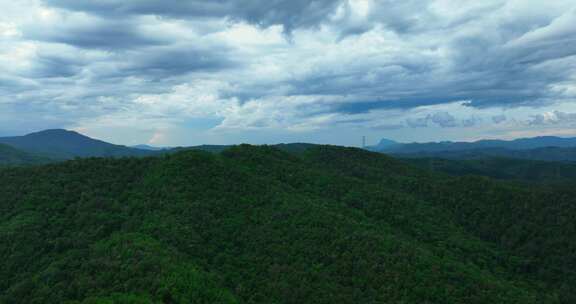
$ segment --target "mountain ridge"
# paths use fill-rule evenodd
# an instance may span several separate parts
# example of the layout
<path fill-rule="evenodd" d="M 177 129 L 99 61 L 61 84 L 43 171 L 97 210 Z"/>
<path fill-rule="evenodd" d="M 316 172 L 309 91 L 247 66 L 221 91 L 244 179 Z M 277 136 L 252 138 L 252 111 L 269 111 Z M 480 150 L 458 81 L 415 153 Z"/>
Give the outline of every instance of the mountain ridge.
<path fill-rule="evenodd" d="M 151 151 L 142 150 L 130 148 L 125 146 L 112 144 L 101 140 L 91 138 L 74 131 L 59 129 L 49 129 L 21 136 L 3 137 L 0 138 L 0 143 L 11 146 L 17 149 L 27 152 L 59 160 L 71 159 L 77 157 L 111 157 L 134 156 L 145 156 L 152 155 Z"/>
<path fill-rule="evenodd" d="M 371 146 L 367 147 L 368 150 L 379 152 L 409 153 L 426 152 L 469 150 L 481 148 L 505 148 L 513 150 L 520 150 L 550 147 L 576 147 L 576 138 L 570 137 L 544 136 L 538 136 L 536 137 L 520 138 L 511 140 L 483 139 L 471 142 L 453 141 L 430 142 L 416 143 L 398 143 L 395 145 L 388 144 Z M 386 143 L 395 142 L 387 139 L 381 139 Z"/>
<path fill-rule="evenodd" d="M 531 160 L 554 161 L 576 161 L 576 138 L 569 138 L 550 136 L 539 136 L 541 137 L 522 138 L 511 140 L 480 140 L 473 142 L 454 142 L 450 141 L 422 143 L 400 143 L 396 145 L 383 146 L 379 145 L 367 147 L 368 150 L 378 152 L 394 155 L 401 157 L 422 158 L 469 159 L 478 159 L 494 157 L 514 158 Z"/>

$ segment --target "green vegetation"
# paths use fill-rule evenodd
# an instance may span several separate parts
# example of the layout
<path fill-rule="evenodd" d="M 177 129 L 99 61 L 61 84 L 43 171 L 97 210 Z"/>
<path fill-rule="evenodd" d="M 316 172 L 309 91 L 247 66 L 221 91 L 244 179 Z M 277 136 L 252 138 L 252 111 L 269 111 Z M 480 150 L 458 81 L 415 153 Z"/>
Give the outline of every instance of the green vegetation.
<path fill-rule="evenodd" d="M 439 172 L 460 176 L 471 175 L 485 176 L 498 179 L 525 181 L 543 183 L 567 183 L 576 180 L 576 163 L 570 163 L 530 160 L 509 158 L 491 158 L 468 160 L 450 160 L 438 158 L 404 158 L 403 160 L 424 169 Z"/>
<path fill-rule="evenodd" d="M 574 192 L 571 188 L 525 187 L 478 177 L 452 177 L 417 169 L 384 155 L 356 149 L 325 146 L 283 149 L 242 145 L 230 148 L 218 154 L 201 151 L 187 151 L 150 158 L 100 159 L 83 159 L 36 167 L 0 169 L 0 259 L 0 303 L 520 303 L 574 303 L 576 291 L 576 237 Z"/>
<path fill-rule="evenodd" d="M 482 160 L 494 158 L 498 158 L 519 159 L 541 161 L 556 162 L 576 162 L 576 148 L 562 147 L 546 147 L 544 148 L 540 148 L 524 150 L 517 150 L 498 148 L 493 148 L 451 151 L 426 151 L 415 153 L 398 153 L 394 152 L 393 155 L 404 158 L 434 158 L 458 160 Z"/>
<path fill-rule="evenodd" d="M 50 162 L 50 159 L 45 158 L 24 152 L 7 145 L 0 144 L 0 166 L 11 165 L 31 165 L 44 164 Z"/>

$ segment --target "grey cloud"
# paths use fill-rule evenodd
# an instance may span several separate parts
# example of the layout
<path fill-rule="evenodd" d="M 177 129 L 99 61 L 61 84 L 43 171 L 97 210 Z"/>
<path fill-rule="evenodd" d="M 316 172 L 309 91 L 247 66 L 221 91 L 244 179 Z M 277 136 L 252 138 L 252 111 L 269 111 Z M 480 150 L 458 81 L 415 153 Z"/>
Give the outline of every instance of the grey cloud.
<path fill-rule="evenodd" d="M 7 98 L 11 94 L 17 93 L 23 90 L 33 89 L 35 85 L 32 81 L 20 78 L 15 76 L 5 75 L 0 75 L 0 92 L 2 92 L 4 96 L 0 95 L 0 102 L 3 98 L 1 97 Z"/>
<path fill-rule="evenodd" d="M 38 26 L 29 27 L 24 29 L 24 34 L 26 38 L 33 40 L 62 43 L 81 48 L 112 50 L 131 49 L 149 45 L 159 45 L 167 43 L 166 39 L 158 36 L 152 36 L 142 33 L 138 28 L 138 24 L 133 22 L 114 20 L 103 20 L 97 19 L 88 21 L 72 21 L 49 28 Z"/>
<path fill-rule="evenodd" d="M 379 124 L 372 126 L 371 129 L 376 130 L 396 130 L 401 129 L 405 127 L 403 124 Z"/>
<path fill-rule="evenodd" d="M 539 114 L 541 115 L 532 115 L 530 119 L 527 122 L 527 124 L 532 126 L 543 125 L 549 124 L 545 115 Z"/>
<path fill-rule="evenodd" d="M 481 118 L 476 116 L 472 116 L 472 117 L 465 119 L 464 118 L 461 122 L 463 127 L 471 127 L 475 126 L 479 123 L 483 121 L 482 120 Z"/>
<path fill-rule="evenodd" d="M 184 44 L 161 47 L 150 48 L 143 52 L 135 52 L 127 58 L 129 61 L 122 73 L 132 74 L 136 73 L 148 77 L 169 77 L 194 72 L 204 71 L 205 72 L 213 72 L 238 67 L 243 63 L 236 60 L 232 51 L 225 47 L 221 46 L 213 46 L 213 48 L 202 48 L 192 45 Z"/>
<path fill-rule="evenodd" d="M 434 123 L 434 124 L 443 128 L 453 128 L 459 126 L 458 120 L 454 116 L 447 112 L 435 112 L 437 113 L 427 115 L 423 117 L 415 118 L 410 118 L 406 119 L 406 123 L 409 127 L 414 128 L 425 128 L 430 126 L 430 123 Z M 466 127 L 476 124 L 479 120 L 479 118 L 474 117 L 462 121 L 462 125 Z"/>
<path fill-rule="evenodd" d="M 557 119 L 562 122 L 576 122 L 576 113 L 570 113 L 559 111 L 555 111 L 554 114 L 555 114 Z"/>
<path fill-rule="evenodd" d="M 364 57 L 365 66 L 339 72 L 317 73 L 285 83 L 291 88 L 287 93 L 291 95 L 351 95 L 364 96 L 359 102 L 334 105 L 333 112 L 358 113 L 384 108 L 410 108 L 421 105 L 439 104 L 460 100 L 470 100 L 469 105 L 477 108 L 537 104 L 557 97 L 549 89 L 551 83 L 562 81 L 569 77 L 569 71 L 544 62 L 576 54 L 576 47 L 557 47 L 570 36 L 564 21 L 554 26 L 554 20 L 571 17 L 521 19 L 519 23 L 507 22 L 495 29 L 500 35 L 471 33 L 457 36 L 430 47 L 449 48 L 451 56 L 443 59 L 406 52 L 395 53 L 387 63 Z M 327 22 L 345 35 L 362 34 L 379 24 L 406 36 L 429 35 L 435 39 L 440 39 L 439 35 L 449 36 L 458 31 L 458 27 L 480 20 L 484 14 L 497 12 L 502 3 L 497 1 L 484 4 L 465 11 L 456 18 L 445 21 L 438 18 L 429 6 L 415 0 L 401 2 L 385 0 L 376 2 L 366 20 L 351 23 L 341 22 L 330 23 L 327 18 L 340 5 L 349 16 L 351 8 L 346 1 L 285 1 L 280 0 L 270 1 L 247 0 L 237 1 L 154 1 L 150 0 L 125 2 L 108 0 L 98 1 L 47 0 L 48 4 L 71 10 L 83 11 L 110 19 L 150 14 L 175 18 L 189 18 L 196 19 L 207 17 L 242 20 L 265 27 L 282 23 L 288 31 L 301 27 L 310 27 Z M 136 63 L 127 72 L 147 71 L 160 74 L 173 72 L 181 75 L 188 71 L 225 69 L 235 65 L 228 56 L 213 48 L 219 55 L 193 50 L 186 57 L 186 49 L 141 55 L 141 63 Z M 131 18 L 126 26 L 113 26 L 121 30 L 108 34 L 100 25 L 92 27 L 94 32 L 102 31 L 100 35 L 84 35 L 82 29 L 72 31 L 63 38 L 56 35 L 57 40 L 83 47 L 97 47 L 126 48 L 165 43 L 162 39 L 141 34 Z M 535 26 L 560 34 L 546 34 L 545 45 L 540 42 L 542 36 L 533 36 Z M 254 92 L 243 89 L 248 98 L 259 97 L 267 93 L 257 86 Z M 449 74 L 438 77 L 437 73 L 447 70 Z M 373 76 L 369 81 L 365 80 L 367 72 Z M 105 36 L 111 37 L 109 42 L 99 37 Z M 519 39 L 523 43 L 506 44 Z"/>
<path fill-rule="evenodd" d="M 410 118 L 406 119 L 406 123 L 409 127 L 414 128 L 423 128 L 428 127 L 428 124 L 430 120 L 430 115 L 426 115 L 428 116 L 417 118 Z"/>
<path fill-rule="evenodd" d="M 450 66 L 452 79 L 448 82 L 436 81 L 436 86 L 431 88 L 421 87 L 407 89 L 412 91 L 410 95 L 421 93 L 429 98 L 436 99 L 440 103 L 457 100 L 470 100 L 469 105 L 475 107 L 511 106 L 542 103 L 558 97 L 555 93 L 549 90 L 550 84 L 568 79 L 573 71 L 564 67 L 574 64 L 574 57 L 569 57 L 576 55 L 576 45 L 568 42 L 572 40 L 576 31 L 573 26 L 576 21 L 576 10 L 568 10 L 565 14 L 554 17 L 526 19 L 520 16 L 518 22 L 503 23 L 501 27 L 488 30 L 480 34 L 474 31 L 466 35 L 457 35 L 458 39 L 448 40 L 449 45 L 439 45 L 451 49 L 452 56 L 446 64 Z M 449 35 L 457 30 L 457 27 L 470 21 L 480 19 L 484 14 L 497 12 L 501 4 L 488 3 L 464 14 L 446 23 L 435 19 L 421 1 L 406 1 L 396 5 L 391 1 L 379 1 L 377 7 L 372 14 L 383 18 L 373 18 L 371 22 L 383 24 L 401 34 L 417 37 L 427 33 L 434 38 L 436 34 L 432 30 Z M 433 68 L 424 72 L 433 77 L 434 63 L 424 63 Z M 392 14 L 392 18 L 384 17 Z"/>
<path fill-rule="evenodd" d="M 176 0 L 166 0 L 162 1 L 154 0 L 130 1 L 103 0 L 99 1 L 55 0 L 45 0 L 46 4 L 66 9 L 86 12 L 103 16 L 112 17 L 131 15 L 155 15 L 176 18 L 204 18 L 208 17 L 223 18 L 229 18 L 233 20 L 240 20 L 265 27 L 276 25 L 283 25 L 287 33 L 296 28 L 317 26 L 331 14 L 344 1 L 340 0 L 268 0 L 264 1 L 258 0 L 190 0 L 186 1 Z"/>
<path fill-rule="evenodd" d="M 344 120 L 340 120 L 336 121 L 336 123 L 341 124 L 363 124 L 368 123 L 372 120 L 368 119 L 342 119 Z"/>
<path fill-rule="evenodd" d="M 538 126 L 560 124 L 571 124 L 576 123 L 576 113 L 571 113 L 559 111 L 553 111 L 555 112 L 543 113 L 545 114 L 532 115 L 529 120 L 526 121 L 527 124 L 533 126 Z"/>
<path fill-rule="evenodd" d="M 350 115 L 373 112 L 382 109 L 410 109 L 425 105 L 433 105 L 468 100 L 467 105 L 474 108 L 531 106 L 569 100 L 551 87 L 559 83 L 569 83 L 576 70 L 576 44 L 572 43 L 575 33 L 576 11 L 530 10 L 530 14 L 500 8 L 507 1 L 486 1 L 467 10 L 455 12 L 443 20 L 429 4 L 418 0 L 398 1 L 388 0 L 376 1 L 366 17 L 354 16 L 347 1 L 325 0 L 213 0 L 117 1 L 44 0 L 45 7 L 57 7 L 70 16 L 61 24 L 52 27 L 30 24 L 20 27 L 24 40 L 35 40 L 38 48 L 31 61 L 16 69 L 0 68 L 0 101 L 15 99 L 52 113 L 66 111 L 69 119 L 114 111 L 139 95 L 169 92 L 176 85 L 195 82 L 198 78 L 218 79 L 230 84 L 230 89 L 217 93 L 226 98 L 237 98 L 242 101 L 257 99 L 272 103 L 270 96 L 328 96 L 332 98 L 295 107 L 300 117 L 308 118 L 327 113 Z M 274 25 L 283 25 L 286 33 L 293 33 L 293 43 L 284 45 L 235 45 L 236 41 L 217 37 L 231 22 L 245 22 L 265 28 Z M 404 125 L 413 128 L 436 126 L 444 127 L 471 126 L 478 122 L 473 119 L 457 119 L 448 112 L 406 119 Z M 552 116 L 536 115 L 529 120 L 531 125 L 567 123 L 576 120 L 571 113 L 555 112 Z M 157 21 L 175 21 L 180 29 L 191 36 L 179 37 L 179 32 L 162 32 L 171 26 L 154 28 Z M 269 64 L 273 75 L 255 75 L 248 69 Z M 372 120 L 367 126 L 394 128 L 404 124 L 387 124 Z M 102 105 L 98 101 L 101 96 L 114 97 L 118 103 Z M 62 44 L 72 46 L 58 51 L 45 53 L 43 49 Z M 496 125 L 506 120 L 505 115 L 489 117 Z M 103 57 L 94 60 L 82 55 L 88 52 L 96 52 Z M 332 19 L 339 6 L 345 10 L 340 20 Z M 355 43 L 365 43 L 372 52 L 356 47 Z M 204 26 L 210 30 L 196 30 Z"/>
<path fill-rule="evenodd" d="M 492 116 L 492 120 L 495 124 L 499 124 L 507 120 L 507 116 L 502 114 L 503 115 L 500 115 Z"/>
<path fill-rule="evenodd" d="M 45 103 L 23 102 L 17 102 L 6 104 L 0 103 L 0 136 L 24 135 L 26 133 L 49 128 L 62 128 L 72 123 L 73 118 L 68 115 L 70 113 L 59 113 L 53 109 L 53 105 Z"/>
<path fill-rule="evenodd" d="M 549 91 L 550 84 L 567 80 L 571 76 L 572 70 L 561 67 L 574 63 L 574 57 L 569 57 L 576 55 L 576 45 L 566 42 L 572 40 L 576 31 L 572 26 L 576 19 L 575 10 L 549 20 L 547 24 L 541 24 L 541 20 L 532 20 L 523 24 L 523 31 L 515 31 L 514 36 L 510 36 L 505 40 L 488 35 L 481 36 L 477 35 L 464 36 L 452 42 L 452 49 L 456 51 L 456 55 L 453 60 L 457 72 L 476 76 L 474 80 L 465 85 L 470 91 L 471 106 L 481 107 L 505 105 L 516 105 L 540 103 L 544 100 L 557 98 L 554 92 Z M 570 19 L 571 30 L 566 30 L 565 19 Z M 499 29 L 505 37 L 507 28 Z M 534 35 L 539 32 L 547 32 L 547 35 Z M 541 26 L 534 29 L 535 24 Z M 478 94 L 482 89 L 484 94 Z"/>
<path fill-rule="evenodd" d="M 34 78 L 70 77 L 71 77 L 81 72 L 82 68 L 88 63 L 83 60 L 78 58 L 74 58 L 65 54 L 44 54 L 40 52 L 37 56 L 34 64 L 28 72 L 28 75 Z"/>
<path fill-rule="evenodd" d="M 434 10 L 432 1 L 423 3 L 421 0 L 407 0 L 403 1 L 387 0 L 379 0 L 373 2 L 373 7 L 371 7 L 368 16 L 362 22 L 356 21 L 350 22 L 351 11 L 352 9 L 350 5 L 344 5 L 345 10 L 345 15 L 337 25 L 342 28 L 344 36 L 358 34 L 362 34 L 380 25 L 400 35 L 420 34 L 424 32 L 438 32 L 447 29 L 462 26 L 503 7 L 503 3 L 498 1 L 494 2 L 486 1 L 486 2 L 463 11 L 459 15 L 452 19 L 448 19 L 438 16 Z"/>
<path fill-rule="evenodd" d="M 446 128 L 456 127 L 457 123 L 456 118 L 449 113 L 447 112 L 438 112 L 430 116 L 430 120 L 435 123 L 441 127 Z"/>
<path fill-rule="evenodd" d="M 377 71 L 383 63 L 375 61 L 371 67 L 366 67 L 366 72 L 372 72 L 373 78 L 377 80 L 377 86 L 372 79 L 367 81 L 363 73 L 349 71 L 345 74 L 314 75 L 305 79 L 299 79 L 291 84 L 296 94 L 313 94 L 326 95 L 353 94 L 371 96 L 372 101 L 355 104 L 336 109 L 346 113 L 361 112 L 365 109 L 370 110 L 382 108 L 410 108 L 421 105 L 439 104 L 462 100 L 469 100 L 468 105 L 476 108 L 497 107 L 509 107 L 542 104 L 559 98 L 558 93 L 550 90 L 550 84 L 565 81 L 571 77 L 572 69 L 562 68 L 573 64 L 576 57 L 566 58 L 564 62 L 549 62 L 548 54 L 541 59 L 530 63 L 517 61 L 521 50 L 515 49 L 502 49 L 496 46 L 502 42 L 470 37 L 454 42 L 450 48 L 454 57 L 444 58 L 447 61 L 425 60 L 421 57 L 410 58 L 407 54 L 399 54 L 391 60 L 397 64 L 402 62 L 401 69 L 396 74 L 387 70 Z M 541 51 L 534 50 L 533 56 L 537 56 Z M 447 75 L 438 73 L 449 70 Z M 371 62 L 371 58 L 365 58 L 365 62 Z"/>

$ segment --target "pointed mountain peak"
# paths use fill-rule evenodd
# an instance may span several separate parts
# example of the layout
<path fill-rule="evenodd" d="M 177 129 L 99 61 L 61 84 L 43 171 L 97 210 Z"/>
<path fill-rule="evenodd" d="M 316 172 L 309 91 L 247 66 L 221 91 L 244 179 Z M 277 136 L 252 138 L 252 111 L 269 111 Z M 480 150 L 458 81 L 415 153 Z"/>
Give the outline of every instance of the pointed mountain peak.
<path fill-rule="evenodd" d="M 395 141 L 390 139 L 382 138 L 379 143 L 378 146 L 380 146 L 395 145 L 399 143 Z"/>

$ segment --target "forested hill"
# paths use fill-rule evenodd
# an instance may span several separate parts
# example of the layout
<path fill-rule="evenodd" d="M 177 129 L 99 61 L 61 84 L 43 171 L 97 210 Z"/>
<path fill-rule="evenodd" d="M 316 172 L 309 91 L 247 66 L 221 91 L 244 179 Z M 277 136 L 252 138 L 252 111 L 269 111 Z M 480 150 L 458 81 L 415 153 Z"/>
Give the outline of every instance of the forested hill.
<path fill-rule="evenodd" d="M 576 181 L 576 163 L 555 162 L 508 158 L 487 157 L 482 159 L 451 160 L 439 158 L 402 158 L 403 161 L 433 172 L 441 172 L 458 176 L 473 175 L 490 177 L 497 179 L 534 182 L 550 184 L 569 183 Z"/>
<path fill-rule="evenodd" d="M 50 160 L 42 157 L 24 152 L 7 145 L 0 144 L 0 166 L 11 165 L 23 165 L 44 164 L 49 162 Z"/>
<path fill-rule="evenodd" d="M 392 153 L 393 155 L 404 158 L 438 158 L 456 160 L 484 160 L 492 158 L 501 158 L 518 159 L 555 162 L 576 163 L 576 148 L 548 147 L 544 148 L 540 148 L 525 150 L 516 150 L 497 148 L 480 149 L 453 151 L 426 152 L 412 153 Z"/>
<path fill-rule="evenodd" d="M 152 158 L 84 159 L 37 167 L 0 169 L 0 303 L 519 303 L 576 303 L 576 255 L 574 186 L 564 189 L 530 188 L 474 177 L 448 177 L 413 168 L 384 155 L 351 148 L 318 146 L 291 153 L 276 148 L 241 145 L 216 154 L 200 151 L 186 151 Z"/>

